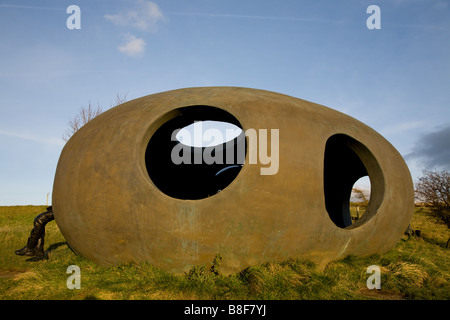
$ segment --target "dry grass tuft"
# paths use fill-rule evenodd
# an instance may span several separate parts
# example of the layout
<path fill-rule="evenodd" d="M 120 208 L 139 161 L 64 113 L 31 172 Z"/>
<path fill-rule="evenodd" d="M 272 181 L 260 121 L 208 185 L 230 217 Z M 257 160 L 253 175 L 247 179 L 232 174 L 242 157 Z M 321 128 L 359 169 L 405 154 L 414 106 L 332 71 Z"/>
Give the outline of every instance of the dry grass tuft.
<path fill-rule="evenodd" d="M 399 262 L 388 264 L 387 268 L 393 277 L 395 281 L 399 281 L 407 283 L 420 288 L 428 277 L 428 273 L 421 267 L 419 265 L 404 261 L 397 261 Z"/>

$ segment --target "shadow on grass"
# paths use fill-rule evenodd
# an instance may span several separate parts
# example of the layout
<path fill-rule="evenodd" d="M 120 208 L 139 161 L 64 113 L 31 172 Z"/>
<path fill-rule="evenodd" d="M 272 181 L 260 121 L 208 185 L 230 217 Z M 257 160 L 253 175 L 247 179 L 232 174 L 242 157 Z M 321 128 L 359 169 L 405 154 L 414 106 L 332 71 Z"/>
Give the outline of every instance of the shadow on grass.
<path fill-rule="evenodd" d="M 433 245 L 436 245 L 444 249 L 448 249 L 450 244 L 450 237 L 446 242 L 441 240 L 426 236 L 421 236 L 421 237 L 424 241 Z"/>
<path fill-rule="evenodd" d="M 402 238 L 401 241 L 404 242 L 410 241 L 413 240 L 418 240 L 420 239 L 427 243 L 432 244 L 430 245 L 435 245 L 444 249 L 449 249 L 450 243 L 450 237 L 447 241 L 439 239 L 434 238 L 424 234 L 419 235 L 421 236 L 414 235 L 410 236 L 407 238 Z"/>
<path fill-rule="evenodd" d="M 61 246 L 66 245 L 67 245 L 69 244 L 65 241 L 61 242 L 58 242 L 50 245 L 48 248 L 45 253 L 47 254 Z"/>
<path fill-rule="evenodd" d="M 68 243 L 65 241 L 61 242 L 58 242 L 50 245 L 44 253 L 44 256 L 35 256 L 28 259 L 25 261 L 31 262 L 35 262 L 48 259 L 48 254 L 56 249 L 61 246 L 66 245 L 68 246 Z"/>

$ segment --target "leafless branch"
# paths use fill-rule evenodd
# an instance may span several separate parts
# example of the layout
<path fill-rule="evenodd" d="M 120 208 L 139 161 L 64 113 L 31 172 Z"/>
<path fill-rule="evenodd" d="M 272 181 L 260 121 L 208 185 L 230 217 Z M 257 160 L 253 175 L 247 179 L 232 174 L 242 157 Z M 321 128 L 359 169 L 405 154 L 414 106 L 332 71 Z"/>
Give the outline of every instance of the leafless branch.
<path fill-rule="evenodd" d="M 66 131 L 63 136 L 64 141 L 67 142 L 73 134 L 79 130 L 83 126 L 97 116 L 102 113 L 102 109 L 98 104 L 96 108 L 92 106 L 91 102 L 89 102 L 87 107 L 82 107 L 79 113 L 71 120 L 68 123 L 69 128 Z"/>
<path fill-rule="evenodd" d="M 354 188 L 353 187 L 352 192 L 355 193 L 355 197 L 361 200 L 362 204 L 364 205 L 368 205 L 369 201 L 369 200 L 366 196 L 365 192 L 362 190 L 358 188 Z"/>
<path fill-rule="evenodd" d="M 73 119 L 68 122 L 68 128 L 63 135 L 63 139 L 66 143 L 70 139 L 72 135 L 76 132 L 83 126 L 90 121 L 103 112 L 101 107 L 98 103 L 96 108 L 92 105 L 90 100 L 87 107 L 82 107 L 79 112 Z M 118 94 L 117 93 L 115 103 L 110 107 L 114 107 L 127 101 L 126 94 L 122 95 Z"/>

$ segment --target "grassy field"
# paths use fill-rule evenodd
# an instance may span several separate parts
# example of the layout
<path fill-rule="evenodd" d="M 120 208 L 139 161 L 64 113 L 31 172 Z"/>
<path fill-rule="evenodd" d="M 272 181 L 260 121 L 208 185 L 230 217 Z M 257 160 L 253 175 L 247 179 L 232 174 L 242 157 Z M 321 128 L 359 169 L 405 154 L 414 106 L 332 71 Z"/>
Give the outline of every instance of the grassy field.
<path fill-rule="evenodd" d="M 45 206 L 12 206 L 0 208 L 0 298 L 17 300 L 28 299 L 77 299 L 166 299 L 312 299 L 393 299 L 446 300 L 450 298 L 450 268 L 449 259 L 450 249 L 444 249 L 450 232 L 445 225 L 426 214 L 425 209 L 416 208 L 411 224 L 412 228 L 421 230 L 421 237 L 403 237 L 394 249 L 385 254 L 362 258 L 349 256 L 342 260 L 330 263 L 324 270 L 320 270 L 311 262 L 300 260 L 289 260 L 277 263 L 273 262 L 252 266 L 235 274 L 225 276 L 220 273 L 220 259 L 212 260 L 210 265 L 193 267 L 188 273 L 175 275 L 156 268 L 149 264 L 127 264 L 114 267 L 102 267 L 72 253 L 53 220 L 46 227 L 45 249 L 50 257 L 46 260 L 34 261 L 30 258 L 15 256 L 14 251 L 24 246 L 31 230 L 34 217 L 45 210 Z M 378 265 L 381 269 L 381 290 L 369 290 L 365 284 L 369 275 L 365 272 L 370 265 Z M 78 265 L 81 270 L 81 288 L 70 290 L 66 284 L 69 276 L 66 272 L 69 265 Z"/>

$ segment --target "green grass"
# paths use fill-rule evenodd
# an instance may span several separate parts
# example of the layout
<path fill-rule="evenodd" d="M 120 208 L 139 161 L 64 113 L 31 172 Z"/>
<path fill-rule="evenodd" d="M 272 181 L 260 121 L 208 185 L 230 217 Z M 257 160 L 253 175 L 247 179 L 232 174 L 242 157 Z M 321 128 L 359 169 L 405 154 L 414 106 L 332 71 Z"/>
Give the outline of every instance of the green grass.
<path fill-rule="evenodd" d="M 58 229 L 55 222 L 50 222 L 46 229 L 45 247 L 49 256 L 48 260 L 32 261 L 28 258 L 15 255 L 14 251 L 24 246 L 31 229 L 34 217 L 45 210 L 45 206 L 13 206 L 0 208 L 0 299 L 28 299 L 223 299 L 407 299 L 450 299 L 449 270 L 449 249 L 444 249 L 450 232 L 444 224 L 426 214 L 424 209 L 416 208 L 411 224 L 414 229 L 421 229 L 421 238 L 404 236 L 394 248 L 385 254 L 362 257 L 349 256 L 344 259 L 330 263 L 323 271 L 309 261 L 293 259 L 277 263 L 269 261 L 260 265 L 251 266 L 235 274 L 225 275 L 220 274 L 220 255 L 208 265 L 193 266 L 186 274 L 173 274 L 157 268 L 148 263 L 136 264 L 126 264 L 114 267 L 103 267 L 74 254 L 70 249 Z M 365 272 L 370 265 L 378 265 L 381 269 L 381 290 L 369 290 L 365 284 L 369 275 Z M 69 276 L 66 272 L 68 265 L 78 265 L 81 270 L 81 289 L 69 290 L 66 285 Z"/>
<path fill-rule="evenodd" d="M 359 210 L 359 218 L 361 218 L 365 212 L 367 205 L 362 203 L 351 202 L 350 209 L 350 214 L 352 218 L 352 220 L 354 220 L 358 217 L 357 210 Z"/>

